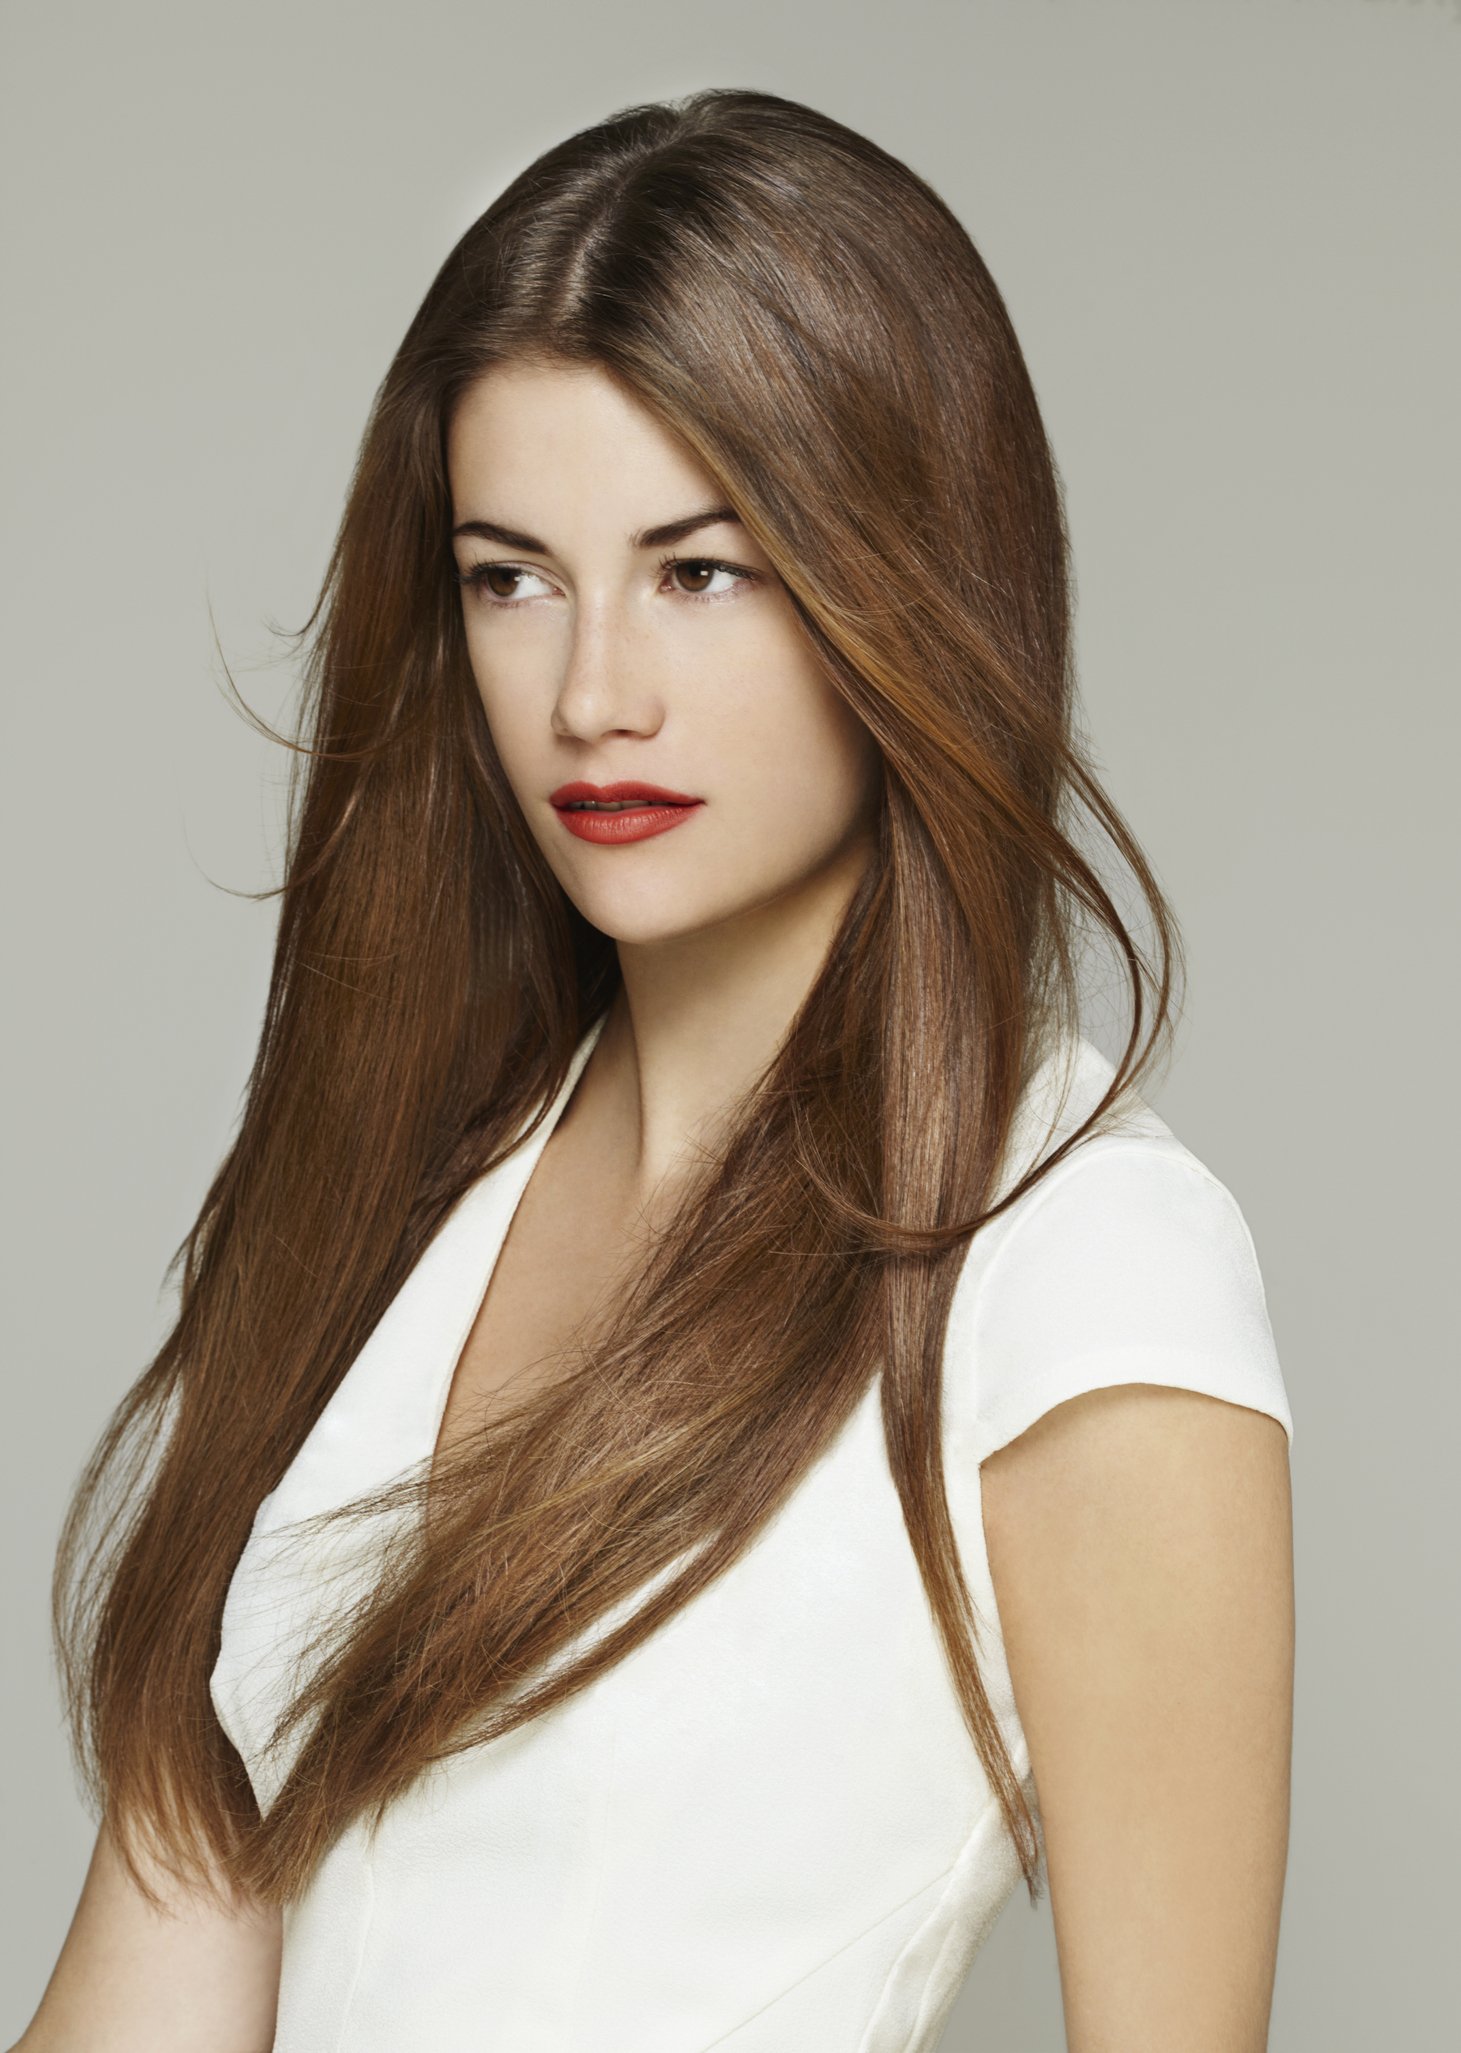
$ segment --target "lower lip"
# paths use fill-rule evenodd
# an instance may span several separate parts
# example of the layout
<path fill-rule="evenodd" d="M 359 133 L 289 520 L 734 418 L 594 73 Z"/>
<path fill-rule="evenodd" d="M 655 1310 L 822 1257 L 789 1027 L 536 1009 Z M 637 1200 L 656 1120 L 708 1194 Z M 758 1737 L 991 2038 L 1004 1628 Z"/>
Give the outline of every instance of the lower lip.
<path fill-rule="evenodd" d="M 702 801 L 687 805 L 650 805 L 612 812 L 604 812 L 558 807 L 554 809 L 567 829 L 579 839 L 601 845 L 615 845 L 642 840 L 674 828 L 700 809 Z"/>

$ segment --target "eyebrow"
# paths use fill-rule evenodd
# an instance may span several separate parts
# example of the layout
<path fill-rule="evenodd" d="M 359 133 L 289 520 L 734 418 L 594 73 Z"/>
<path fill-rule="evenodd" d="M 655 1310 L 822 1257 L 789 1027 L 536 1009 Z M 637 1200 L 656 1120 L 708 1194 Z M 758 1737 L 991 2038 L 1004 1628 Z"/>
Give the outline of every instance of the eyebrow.
<path fill-rule="evenodd" d="M 721 504 L 627 536 L 629 546 L 639 549 L 674 545 L 704 527 L 722 524 L 744 525 L 733 508 Z M 462 522 L 451 530 L 453 537 L 472 536 L 496 542 L 514 549 L 541 554 L 551 554 L 550 546 L 535 537 L 491 521 L 474 519 Z"/>

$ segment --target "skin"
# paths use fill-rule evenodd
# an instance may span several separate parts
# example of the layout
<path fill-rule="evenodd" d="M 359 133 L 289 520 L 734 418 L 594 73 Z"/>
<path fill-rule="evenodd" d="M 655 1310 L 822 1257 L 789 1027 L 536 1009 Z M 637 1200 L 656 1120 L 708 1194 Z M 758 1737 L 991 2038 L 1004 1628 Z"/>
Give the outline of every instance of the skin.
<path fill-rule="evenodd" d="M 257 1908 L 231 1895 L 220 1900 L 180 1891 L 153 1865 L 146 1869 L 166 1907 L 153 1911 L 126 1873 L 104 1822 L 97 1839 L 76 1911 L 37 2014 L 12 2053 L 268 2053 L 274 2036 L 280 1968 L 282 1921 L 278 1910 Z"/>
<path fill-rule="evenodd" d="M 872 742 L 829 684 L 774 569 L 694 456 L 615 380 L 597 369 L 495 366 L 459 403 L 448 437 L 456 561 L 469 659 L 495 749 L 522 815 L 569 899 L 615 943 L 623 979 L 602 1034 L 533 1172 L 451 1385 L 436 1451 L 555 1372 L 565 1346 L 613 1302 L 642 1247 L 775 1049 L 824 957 L 849 896 L 873 853 L 882 763 Z M 672 831 L 616 847 L 584 842 L 566 828 L 549 795 L 570 780 L 603 785 L 633 777 L 703 801 Z M 707 510 L 725 515 L 672 542 L 649 534 Z"/>
<path fill-rule="evenodd" d="M 812 980 L 872 849 L 880 768 L 876 747 L 828 683 L 770 562 L 738 521 L 718 521 L 671 545 L 680 565 L 662 569 L 666 545 L 635 546 L 644 530 L 725 504 L 725 494 L 684 445 L 610 376 L 595 368 L 498 365 L 460 400 L 447 439 L 455 524 L 494 523 L 544 546 L 524 549 L 469 532 L 453 537 L 459 574 L 499 564 L 489 583 L 462 589 L 469 656 L 493 742 L 524 818 L 566 895 L 616 946 L 624 985 L 576 1094 L 608 1126 L 624 1202 L 643 1210 L 669 1191 L 695 1140 L 706 1140 L 768 1062 Z M 705 800 L 694 815 L 668 833 L 616 848 L 582 842 L 565 828 L 548 794 L 572 778 L 602 785 L 631 776 Z M 706 558 L 727 562 L 749 577 L 708 570 Z"/>
<path fill-rule="evenodd" d="M 1267 2046 L 1288 1838 L 1295 1629 L 1290 1474 L 1284 1428 L 1267 1414 L 1189 1390 L 1134 1383 L 1087 1392 L 1055 1407 L 981 1465 L 985 1538 L 1015 1696 L 1040 1798 L 1068 2046 L 1074 2053 L 1260 2053 Z"/>
<path fill-rule="evenodd" d="M 461 594 L 470 661 L 495 749 L 527 825 L 568 897 L 617 947 L 623 983 L 601 1037 L 534 1175 L 535 1184 L 574 1154 L 591 1163 L 597 1209 L 650 1216 L 766 1065 L 811 982 L 872 850 L 879 764 L 872 744 L 823 677 L 772 567 L 740 524 L 723 520 L 677 541 L 678 568 L 637 536 L 725 501 L 691 452 L 615 381 L 595 368 L 496 366 L 461 399 L 447 441 L 458 574 L 500 567 Z M 1283 1428 L 1262 1414 L 1187 1391 L 1128 1384 L 1062 1403 L 981 1467 L 985 1532 L 1009 1664 L 1040 1793 L 1069 2046 L 1076 2053 L 1253 2053 L 1265 2046 L 1287 1840 L 1293 1628 L 1289 1479 Z M 281 1941 L 278 1914 L 175 1899 L 166 1918 L 147 1911 L 124 1877 L 104 1831 L 52 1983 L 21 2048 L 42 2053 L 265 2053 L 272 2037 Z M 633 776 L 704 798 L 698 813 L 661 837 L 609 848 L 576 840 L 548 801 L 558 784 Z"/>

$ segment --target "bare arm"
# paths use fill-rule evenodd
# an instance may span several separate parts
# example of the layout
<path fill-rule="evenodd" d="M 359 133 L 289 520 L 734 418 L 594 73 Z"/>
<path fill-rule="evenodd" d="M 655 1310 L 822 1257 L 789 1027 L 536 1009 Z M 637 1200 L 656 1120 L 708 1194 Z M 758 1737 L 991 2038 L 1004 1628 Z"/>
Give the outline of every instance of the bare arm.
<path fill-rule="evenodd" d="M 12 2053 L 268 2053 L 273 2040 L 279 1976 L 281 1921 L 279 1912 L 236 1903 L 231 1910 L 203 1897 L 185 1897 L 155 1869 L 147 1872 L 168 1904 L 166 1915 L 153 1910 L 133 1884 L 104 1823 L 99 1833 L 75 1915 L 36 2015 Z"/>
<path fill-rule="evenodd" d="M 1262 2053 L 1267 2043 L 1288 1841 L 1294 1635 L 1290 1478 L 1283 1427 L 1264 1413 L 1184 1389 L 1124 1384 L 1063 1402 L 982 1465 L 985 1533 L 1010 1670 L 1042 1814 L 1068 2046 L 1078 2053 Z"/>

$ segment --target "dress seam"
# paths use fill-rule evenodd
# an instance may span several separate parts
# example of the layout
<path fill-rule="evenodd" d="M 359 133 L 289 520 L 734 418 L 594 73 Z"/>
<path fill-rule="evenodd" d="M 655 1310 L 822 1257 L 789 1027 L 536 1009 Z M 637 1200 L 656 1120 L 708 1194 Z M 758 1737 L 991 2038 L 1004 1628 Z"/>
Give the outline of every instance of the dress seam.
<path fill-rule="evenodd" d="M 937 1883 L 947 1882 L 958 1862 L 954 1863 L 930 1877 L 810 1966 L 754 2011 L 738 2020 L 729 2030 L 699 2049 L 699 2053 L 714 2053 L 714 2049 L 726 2044 L 749 2025 L 781 2003 L 808 1979 L 821 1971 Z M 940 1902 L 946 1892 L 941 1890 Z"/>
<path fill-rule="evenodd" d="M 358 1988 L 361 1980 L 374 1918 L 376 1900 L 374 1832 L 367 1829 L 364 1848 L 364 1863 L 366 1890 L 365 1912 L 362 1919 L 355 1963 L 341 2013 L 340 2030 L 335 2042 L 334 2053 L 342 2053 Z"/>
<path fill-rule="evenodd" d="M 965 1868 L 972 1849 L 991 1832 L 1005 1829 L 1003 1811 L 992 1793 L 974 1821 L 954 1861 L 944 1873 L 945 1887 L 922 1921 L 908 1937 L 889 1966 L 871 2011 L 856 2053 L 876 2053 L 872 2035 L 879 2025 L 889 1993 L 906 1958 L 941 1915 Z M 950 1921 L 924 1975 L 918 1993 L 918 2004 L 909 2045 L 916 2048 L 928 2014 L 928 1997 L 942 1959 L 957 1930 L 956 1924 Z M 1028 1773 L 1028 1749 L 1022 1739 L 1012 1750 L 1012 1765 L 1022 1785 Z"/>
<path fill-rule="evenodd" d="M 569 2007 L 569 2031 L 573 2043 L 577 2043 L 589 1944 L 588 1936 L 595 1929 L 599 1905 L 603 1896 L 605 1870 L 607 1866 L 607 1844 L 610 1827 L 609 1812 L 613 1804 L 622 1706 L 616 1708 L 610 1724 L 607 1760 L 603 1768 L 604 1788 L 604 1803 L 594 1887 L 583 1921 L 584 1938 L 574 1976 Z"/>

